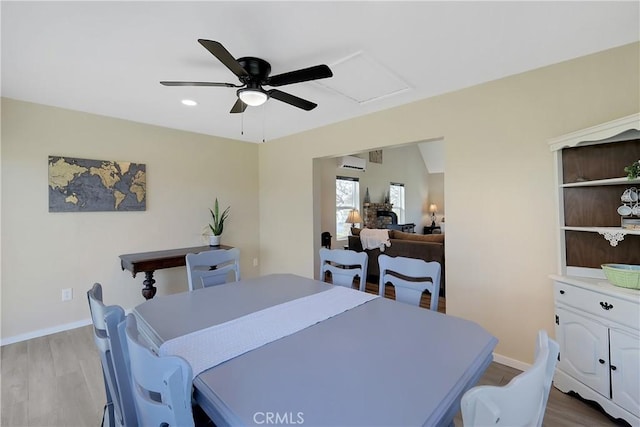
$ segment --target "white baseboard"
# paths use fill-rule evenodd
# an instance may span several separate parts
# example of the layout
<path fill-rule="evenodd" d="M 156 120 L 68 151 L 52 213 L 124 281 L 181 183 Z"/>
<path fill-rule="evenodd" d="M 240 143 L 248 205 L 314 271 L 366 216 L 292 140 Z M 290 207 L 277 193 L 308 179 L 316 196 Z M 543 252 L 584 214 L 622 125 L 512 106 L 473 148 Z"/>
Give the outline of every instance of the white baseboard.
<path fill-rule="evenodd" d="M 86 319 L 70 323 L 60 325 L 49 328 L 42 329 L 34 331 L 24 334 L 18 335 L 11 337 L 0 339 L 0 346 L 2 346 L 15 343 L 56 333 L 81 327 L 92 324 L 91 318 Z"/>
<path fill-rule="evenodd" d="M 493 354 L 494 362 L 502 364 L 521 371 L 525 371 L 531 367 L 531 365 L 524 362 L 507 357 L 496 353 Z"/>
<path fill-rule="evenodd" d="M 0 338 L 0 346 L 2 346 L 48 335 L 74 329 L 92 324 L 92 318 L 88 318 L 82 320 L 39 330 L 33 331 L 28 333 L 6 338 Z M 125 316 L 132 312 L 130 309 L 125 309 Z"/>

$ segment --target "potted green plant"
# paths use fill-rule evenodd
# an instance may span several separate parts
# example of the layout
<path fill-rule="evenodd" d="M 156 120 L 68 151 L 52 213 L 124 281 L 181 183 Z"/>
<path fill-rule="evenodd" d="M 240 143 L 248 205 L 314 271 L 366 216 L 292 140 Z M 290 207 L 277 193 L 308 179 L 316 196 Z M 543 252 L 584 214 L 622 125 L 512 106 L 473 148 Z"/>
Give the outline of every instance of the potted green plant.
<path fill-rule="evenodd" d="M 630 166 L 625 167 L 624 170 L 627 174 L 628 179 L 631 180 L 640 178 L 640 160 L 633 162 Z"/>
<path fill-rule="evenodd" d="M 227 207 L 224 211 L 220 212 L 219 207 L 218 199 L 216 197 L 213 210 L 211 208 L 210 210 L 212 218 L 212 222 L 208 225 L 212 233 L 210 236 L 210 246 L 220 246 L 220 237 L 223 232 L 225 220 L 228 218 L 230 207 Z"/>

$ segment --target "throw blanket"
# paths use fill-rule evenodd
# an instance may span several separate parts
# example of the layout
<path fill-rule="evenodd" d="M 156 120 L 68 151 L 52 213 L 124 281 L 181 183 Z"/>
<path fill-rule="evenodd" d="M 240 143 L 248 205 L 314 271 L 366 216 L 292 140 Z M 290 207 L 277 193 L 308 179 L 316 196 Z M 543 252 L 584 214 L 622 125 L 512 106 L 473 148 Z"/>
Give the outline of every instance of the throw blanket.
<path fill-rule="evenodd" d="M 267 308 L 236 319 L 179 337 L 167 341 L 160 346 L 159 351 L 160 356 L 173 355 L 180 356 L 187 360 L 192 368 L 194 378 L 202 372 L 237 356 L 294 333 L 374 299 L 378 296 L 337 286 L 328 290 Z"/>
<path fill-rule="evenodd" d="M 362 245 L 363 249 L 380 249 L 381 252 L 384 252 L 385 246 L 390 248 L 391 244 L 389 238 L 389 234 L 387 229 L 371 229 L 363 228 L 360 233 L 360 238 Z"/>

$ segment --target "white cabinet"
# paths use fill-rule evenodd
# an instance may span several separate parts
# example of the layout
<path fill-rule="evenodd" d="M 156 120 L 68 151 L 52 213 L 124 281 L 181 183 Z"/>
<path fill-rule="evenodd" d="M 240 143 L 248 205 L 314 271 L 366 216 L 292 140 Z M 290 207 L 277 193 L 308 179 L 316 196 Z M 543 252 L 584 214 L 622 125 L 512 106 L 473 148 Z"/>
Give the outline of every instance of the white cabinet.
<path fill-rule="evenodd" d="M 612 286 L 605 278 L 600 266 L 605 263 L 640 264 L 640 230 L 622 228 L 617 209 L 621 202 L 620 196 L 627 187 L 640 187 L 640 180 L 628 180 L 624 175 L 624 168 L 640 158 L 640 113 L 553 139 L 549 144 L 556 157 L 556 180 L 558 224 L 558 274 L 553 276 L 556 323 L 556 339 L 560 346 L 559 360 L 554 378 L 554 386 L 564 392 L 575 392 L 583 398 L 597 402 L 610 415 L 625 420 L 633 426 L 640 426 L 640 291 Z"/>
<path fill-rule="evenodd" d="M 587 318 L 566 310 L 561 306 L 556 309 L 557 323 L 556 337 L 561 345 L 560 350 L 561 356 L 557 367 L 569 375 L 602 395 L 608 395 L 610 386 L 609 373 L 608 329 L 602 325 Z"/>
<path fill-rule="evenodd" d="M 555 387 L 564 392 L 572 391 L 578 393 L 581 397 L 598 402 L 608 414 L 616 418 L 622 418 L 634 426 L 640 425 L 640 293 L 631 289 L 617 288 L 599 279 L 571 278 L 553 275 L 556 319 L 556 338 L 560 346 L 560 354 L 554 381 Z"/>
<path fill-rule="evenodd" d="M 636 336 L 612 329 L 610 332 L 610 349 L 611 381 L 613 400 L 619 405 L 640 417 L 640 339 L 636 333 Z"/>

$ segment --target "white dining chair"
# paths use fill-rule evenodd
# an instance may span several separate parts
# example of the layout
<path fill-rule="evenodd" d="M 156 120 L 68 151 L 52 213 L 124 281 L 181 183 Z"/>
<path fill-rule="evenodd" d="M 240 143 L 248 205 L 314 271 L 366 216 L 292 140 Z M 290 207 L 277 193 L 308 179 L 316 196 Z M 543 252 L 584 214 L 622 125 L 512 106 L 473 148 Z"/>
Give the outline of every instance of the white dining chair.
<path fill-rule="evenodd" d="M 102 287 L 99 283 L 95 283 L 87 293 L 90 311 L 93 324 L 94 340 L 100 354 L 107 400 L 103 416 L 103 427 L 106 423 L 109 427 L 120 426 L 137 426 L 135 410 L 132 402 L 128 368 L 123 350 L 121 338 L 118 333 L 117 326 L 124 318 L 124 310 L 118 305 L 105 306 L 103 302 Z"/>
<path fill-rule="evenodd" d="M 359 277 L 359 290 L 364 292 L 366 287 L 366 279 L 368 264 L 368 256 L 366 252 L 359 252 L 348 250 L 321 248 L 319 252 L 320 258 L 320 280 L 325 282 L 326 273 L 331 273 L 331 282 L 335 285 L 343 286 L 351 288 L 355 277 Z"/>
<path fill-rule="evenodd" d="M 461 404 L 463 423 L 465 427 L 490 426 L 541 426 L 543 420 L 560 346 L 553 340 L 548 337 L 546 331 L 540 330 L 537 335 L 535 361 L 531 367 L 515 377 L 506 386 L 476 386 L 467 391 L 462 397 Z"/>
<path fill-rule="evenodd" d="M 195 289 L 227 283 L 232 271 L 235 281 L 240 281 L 240 252 L 238 248 L 233 248 L 227 250 L 223 249 L 206 251 L 198 253 L 186 254 L 186 267 L 189 286 L 189 290 L 193 291 Z"/>
<path fill-rule="evenodd" d="M 382 254 L 378 256 L 379 269 L 380 273 L 379 280 L 379 296 L 384 297 L 386 284 L 389 283 L 394 286 L 396 301 L 412 304 L 419 307 L 422 295 L 427 290 L 431 295 L 430 310 L 437 311 L 438 307 L 441 270 L 441 264 L 435 261 L 429 262 L 419 259 L 403 257 L 392 257 Z"/>
<path fill-rule="evenodd" d="M 138 417 L 138 424 L 142 426 L 194 426 L 194 422 L 192 406 L 192 369 L 186 360 L 177 356 L 168 356 L 160 357 L 153 353 L 139 338 L 136 319 L 133 314 L 129 314 L 121 324 L 125 331 L 131 373 L 132 395 Z"/>

